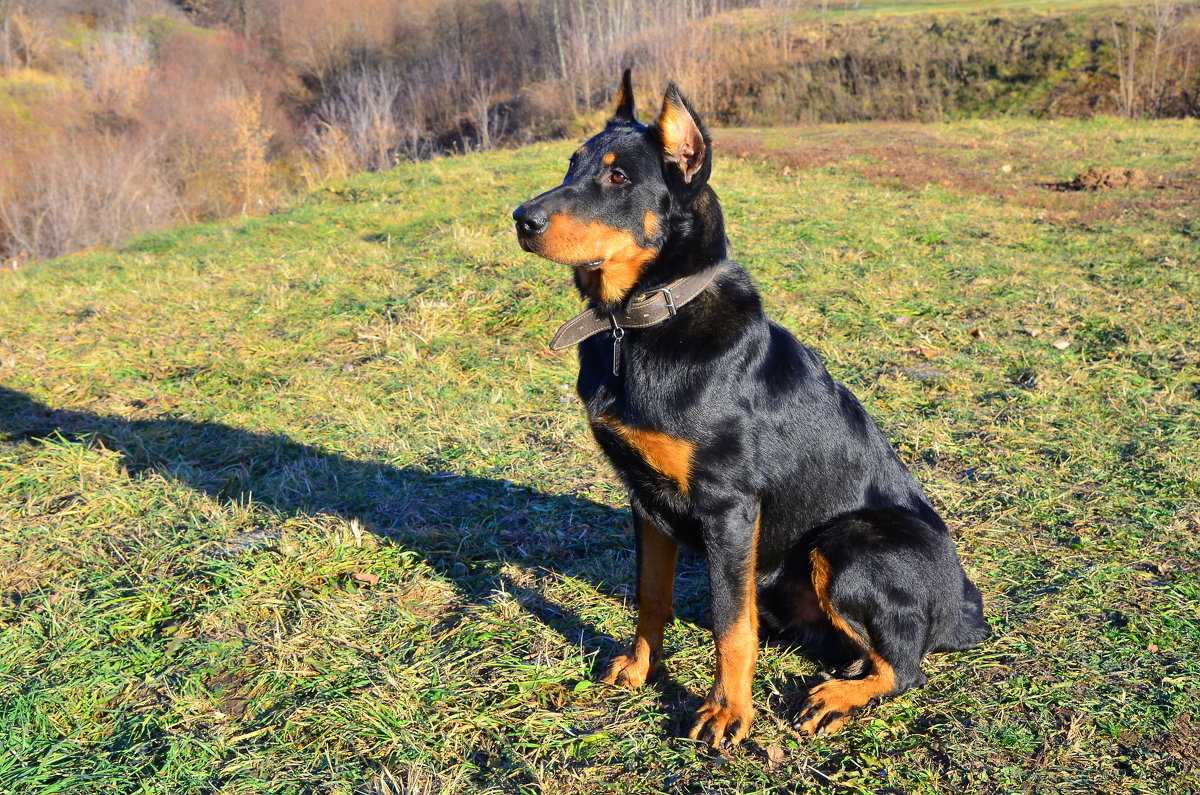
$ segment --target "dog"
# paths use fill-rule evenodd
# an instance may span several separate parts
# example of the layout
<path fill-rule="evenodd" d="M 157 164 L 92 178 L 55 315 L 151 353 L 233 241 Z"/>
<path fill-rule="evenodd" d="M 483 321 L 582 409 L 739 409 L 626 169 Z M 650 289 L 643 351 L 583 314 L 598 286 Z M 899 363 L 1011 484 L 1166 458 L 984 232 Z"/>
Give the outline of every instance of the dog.
<path fill-rule="evenodd" d="M 594 436 L 627 489 L 635 525 L 638 613 L 633 647 L 613 661 L 603 682 L 640 687 L 661 661 L 664 627 L 673 617 L 673 585 L 680 542 L 707 556 L 716 662 L 714 681 L 688 736 L 719 748 L 745 739 L 755 715 L 750 692 L 761 629 L 802 634 L 847 662 L 835 676 L 812 687 L 794 715 L 795 729 L 810 735 L 836 731 L 857 709 L 926 683 L 919 664 L 927 653 L 971 649 L 989 636 L 980 593 L 964 572 L 945 523 L 863 407 L 791 333 L 767 318 L 747 272 L 729 259 L 722 210 L 710 182 L 712 139 L 695 111 L 672 82 L 666 90 L 658 117 L 649 127 L 638 122 L 629 70 L 625 72 L 608 125 L 573 154 L 562 184 L 520 205 L 513 214 L 521 249 L 570 267 L 588 309 L 562 326 L 550 347 L 580 346 L 577 388 Z"/>

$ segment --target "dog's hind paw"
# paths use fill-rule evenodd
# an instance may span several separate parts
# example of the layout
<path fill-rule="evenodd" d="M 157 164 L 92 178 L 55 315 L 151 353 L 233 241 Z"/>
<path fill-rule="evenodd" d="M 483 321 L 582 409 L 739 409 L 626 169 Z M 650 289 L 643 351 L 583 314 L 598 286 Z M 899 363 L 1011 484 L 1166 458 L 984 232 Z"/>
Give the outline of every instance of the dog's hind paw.
<path fill-rule="evenodd" d="M 793 726 L 797 731 L 812 736 L 832 733 L 841 729 L 852 715 L 860 710 L 880 694 L 870 688 L 873 678 L 855 680 L 830 679 L 813 687 L 793 720 Z"/>

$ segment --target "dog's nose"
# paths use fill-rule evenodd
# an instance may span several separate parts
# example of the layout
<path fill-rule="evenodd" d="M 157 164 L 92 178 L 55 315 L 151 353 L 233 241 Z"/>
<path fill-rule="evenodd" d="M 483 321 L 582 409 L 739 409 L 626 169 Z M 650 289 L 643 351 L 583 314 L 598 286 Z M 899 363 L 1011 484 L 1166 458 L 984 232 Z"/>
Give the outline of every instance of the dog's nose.
<path fill-rule="evenodd" d="M 518 232 L 524 235 L 538 235 L 545 231 L 549 223 L 549 216 L 545 211 L 537 207 L 531 207 L 526 203 L 518 207 L 513 214 Z"/>

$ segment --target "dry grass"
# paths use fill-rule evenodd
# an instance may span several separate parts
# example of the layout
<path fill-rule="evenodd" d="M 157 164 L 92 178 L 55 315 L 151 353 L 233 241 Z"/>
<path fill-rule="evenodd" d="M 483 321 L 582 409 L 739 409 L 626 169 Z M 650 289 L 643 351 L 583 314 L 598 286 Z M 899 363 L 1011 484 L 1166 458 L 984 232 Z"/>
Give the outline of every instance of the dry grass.
<path fill-rule="evenodd" d="M 1195 123 L 1027 123 L 1011 121 L 906 126 L 754 132 L 767 160 L 737 160 L 724 132 L 715 173 L 735 250 L 762 289 L 771 314 L 812 344 L 873 411 L 951 523 L 968 569 L 983 590 L 995 637 L 978 650 L 928 660 L 929 686 L 871 709 L 839 736 L 803 740 L 784 721 L 816 670 L 795 648 L 765 645 L 753 695 L 763 714 L 745 748 L 721 757 L 679 735 L 712 680 L 704 565 L 684 559 L 664 674 L 639 693 L 596 685 L 595 673 L 633 629 L 631 557 L 623 496 L 590 440 L 571 391 L 572 357 L 540 355 L 555 326 L 578 308 L 563 269 L 518 252 L 511 235 L 511 207 L 560 180 L 571 142 L 408 165 L 319 191 L 288 212 L 144 236 L 122 251 L 96 251 L 0 274 L 0 472 L 0 792 L 211 793 L 979 792 L 1179 792 L 1200 788 L 1195 755 L 1200 601 L 1200 340 L 1196 202 L 1170 212 L 1149 205 L 1158 189 L 1062 195 L 1036 187 L 1104 161 L 1159 175 L 1194 176 Z M 949 171 L 963 181 L 908 186 L 862 170 L 894 141 L 938 160 L 962 149 Z M 812 139 L 848 157 L 802 168 L 769 160 L 775 144 L 803 150 Z M 1063 204 L 1059 223 L 1024 198 L 1042 193 Z M 1131 209 L 1087 220 L 1106 201 Z M 979 192 L 972 180 L 997 182 L 1005 191 Z M 877 149 L 855 159 L 864 138 Z"/>
<path fill-rule="evenodd" d="M 1073 193 L 1072 181 L 1082 176 L 1081 187 L 1090 187 L 1089 170 L 1127 170 L 1126 162 L 1144 161 L 1155 147 L 1169 152 L 1170 143 L 1149 135 L 1129 135 L 1116 125 L 1106 134 L 1090 134 L 1106 128 L 1103 120 L 1081 127 L 1071 123 L 1045 124 L 1047 130 L 1063 131 L 1057 140 L 1026 134 L 1012 135 L 1005 122 L 980 120 L 946 127 L 899 123 L 868 123 L 852 126 L 819 125 L 782 132 L 739 129 L 717 134 L 721 146 L 741 159 L 772 164 L 786 172 L 822 167 L 859 175 L 874 185 L 914 192 L 935 186 L 1042 211 L 1051 223 L 1087 225 L 1134 212 L 1151 214 L 1167 223 L 1200 201 L 1200 160 L 1186 153 L 1160 161 L 1137 191 L 1113 194 Z M 1089 129 L 1088 140 L 1082 140 L 1073 133 L 1078 129 Z M 1178 130 L 1191 129 L 1187 122 Z"/>

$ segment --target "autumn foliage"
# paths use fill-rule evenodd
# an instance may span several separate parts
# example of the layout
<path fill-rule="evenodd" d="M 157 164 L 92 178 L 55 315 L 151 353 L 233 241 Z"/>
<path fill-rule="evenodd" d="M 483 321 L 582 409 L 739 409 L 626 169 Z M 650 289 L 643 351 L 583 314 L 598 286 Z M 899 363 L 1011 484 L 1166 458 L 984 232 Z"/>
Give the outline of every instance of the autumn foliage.
<path fill-rule="evenodd" d="M 268 210 L 288 191 L 362 170 L 390 168 L 395 162 L 565 135 L 594 127 L 622 66 L 636 64 L 635 81 L 649 89 L 675 79 L 714 123 L 765 125 L 879 119 L 935 119 L 1001 113 L 1048 115 L 1200 115 L 1200 4 L 1157 1 L 1132 8 L 1075 14 L 960 14 L 857 17 L 832 13 L 860 3 L 807 0 L 122 0 L 0 0 L 0 262 L 44 258 L 97 243 L 115 243 L 135 231 L 163 224 Z"/>
<path fill-rule="evenodd" d="M 76 16 L 53 18 L 58 36 L 74 32 L 78 40 L 59 38 L 35 51 L 16 47 L 24 62 L 0 74 L 0 153 L 6 166 L 0 174 L 0 255 L 7 259 L 38 259 L 98 243 L 115 243 L 136 231 L 174 221 L 211 218 L 269 207 L 281 183 L 271 160 L 272 142 L 287 142 L 291 124 L 278 104 L 281 88 L 274 65 L 258 44 L 228 31 L 206 31 L 187 26 L 181 13 L 139 19 L 140 27 L 82 28 Z"/>

